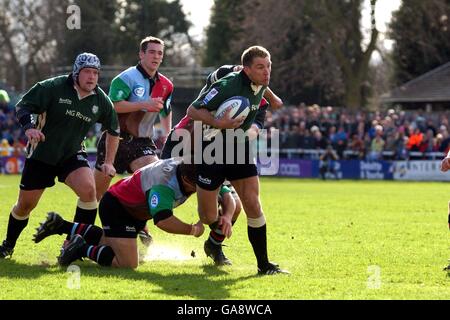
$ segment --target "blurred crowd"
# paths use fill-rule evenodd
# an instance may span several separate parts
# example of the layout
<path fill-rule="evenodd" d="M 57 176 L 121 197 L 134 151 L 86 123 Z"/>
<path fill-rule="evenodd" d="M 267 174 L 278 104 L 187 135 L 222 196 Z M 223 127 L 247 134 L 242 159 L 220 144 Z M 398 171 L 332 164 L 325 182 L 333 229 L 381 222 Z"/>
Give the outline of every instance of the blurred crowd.
<path fill-rule="evenodd" d="M 15 116 L 15 110 L 13 105 L 6 90 L 0 90 L 0 156 L 5 156 L 14 155 L 16 156 L 23 155 L 25 148 L 27 140 Z M 12 151 L 11 152 L 10 147 L 13 147 Z"/>
<path fill-rule="evenodd" d="M 347 109 L 327 106 L 323 107 L 316 105 L 308 106 L 301 104 L 297 106 L 287 106 L 277 111 L 267 111 L 265 125 L 266 129 L 275 128 L 280 130 L 280 146 L 282 157 L 299 158 L 317 158 L 328 148 L 334 149 L 340 159 L 388 160 L 417 159 L 430 159 L 440 158 L 449 151 L 450 142 L 449 129 L 449 111 L 426 112 L 422 111 L 399 111 L 392 109 L 374 112 Z M 12 152 L 17 155 L 23 153 L 27 140 L 15 116 L 14 107 L 7 96 L 5 98 L 0 91 L 0 148 L 4 153 L 7 146 L 13 147 Z M 87 148 L 95 148 L 100 134 L 99 130 L 89 131 L 85 143 Z"/>
<path fill-rule="evenodd" d="M 383 160 L 422 159 L 432 159 L 439 158 L 448 152 L 450 143 L 449 128 L 449 112 L 399 111 L 392 109 L 374 112 L 337 108 L 328 106 L 322 107 L 316 105 L 308 106 L 301 104 L 293 107 L 286 107 L 274 112 L 267 111 L 266 122 L 266 129 L 275 128 L 280 130 L 280 149 L 284 149 L 282 156 L 306 158 L 313 153 L 305 153 L 304 150 L 325 150 L 330 145 L 336 152 L 340 159 Z"/>

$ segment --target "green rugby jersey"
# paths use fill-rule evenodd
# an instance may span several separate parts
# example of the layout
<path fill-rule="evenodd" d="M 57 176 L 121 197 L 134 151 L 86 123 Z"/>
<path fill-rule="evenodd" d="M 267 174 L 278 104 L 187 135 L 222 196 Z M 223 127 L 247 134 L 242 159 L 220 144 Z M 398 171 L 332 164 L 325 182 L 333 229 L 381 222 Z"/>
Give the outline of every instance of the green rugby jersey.
<path fill-rule="evenodd" d="M 28 91 L 16 105 L 16 112 L 23 108 L 37 115 L 36 126 L 45 136 L 45 140 L 35 144 L 28 143 L 28 158 L 35 159 L 51 165 L 59 165 L 82 149 L 82 143 L 89 130 L 97 122 L 101 123 L 103 128 L 113 135 L 118 137 L 119 133 L 118 118 L 111 101 L 101 88 L 97 86 L 92 94 L 80 100 L 71 75 L 65 75 L 52 78 L 39 82 Z"/>
<path fill-rule="evenodd" d="M 234 96 L 243 96 L 249 99 L 251 107 L 250 112 L 240 128 L 245 131 L 249 129 L 253 123 L 257 113 L 265 90 L 268 86 L 257 86 L 253 84 L 243 70 L 239 72 L 233 72 L 212 84 L 211 87 L 201 93 L 197 99 L 192 104 L 192 106 L 198 109 L 205 108 L 211 111 L 216 111 L 224 101 Z"/>
<path fill-rule="evenodd" d="M 188 199 L 186 198 L 181 201 L 176 198 L 176 190 L 174 190 L 172 186 L 162 185 L 155 185 L 146 193 L 148 205 L 150 209 L 150 214 L 152 218 L 156 216 L 159 213 L 166 211 L 173 211 L 173 208 L 177 207 L 185 202 Z M 222 185 L 219 191 L 219 199 L 221 199 L 225 193 L 232 192 L 229 188 L 223 185 Z"/>

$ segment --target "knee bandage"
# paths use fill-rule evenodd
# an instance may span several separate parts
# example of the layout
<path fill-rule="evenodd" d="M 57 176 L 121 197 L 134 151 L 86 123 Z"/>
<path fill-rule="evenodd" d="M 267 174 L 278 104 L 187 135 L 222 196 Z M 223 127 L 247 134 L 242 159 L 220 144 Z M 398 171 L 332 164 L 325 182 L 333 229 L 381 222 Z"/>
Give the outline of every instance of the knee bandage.
<path fill-rule="evenodd" d="M 257 218 L 251 218 L 247 217 L 247 223 L 249 227 L 255 228 L 259 228 L 265 225 L 266 223 L 265 217 L 264 214 Z"/>
<path fill-rule="evenodd" d="M 11 214 L 14 219 L 22 221 L 28 219 L 30 215 L 31 214 L 29 214 L 25 216 L 20 216 L 15 213 L 14 208 L 11 210 Z"/>
<path fill-rule="evenodd" d="M 81 209 L 88 210 L 92 210 L 97 209 L 97 201 L 88 202 L 84 202 L 80 200 L 82 199 L 78 199 L 77 206 L 78 207 Z"/>

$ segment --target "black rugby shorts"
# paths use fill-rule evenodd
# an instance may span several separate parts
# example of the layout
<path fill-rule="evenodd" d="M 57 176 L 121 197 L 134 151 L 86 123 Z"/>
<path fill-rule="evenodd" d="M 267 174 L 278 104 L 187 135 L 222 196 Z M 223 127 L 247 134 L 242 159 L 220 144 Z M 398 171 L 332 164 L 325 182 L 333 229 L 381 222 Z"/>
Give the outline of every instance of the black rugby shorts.
<path fill-rule="evenodd" d="M 44 189 L 55 185 L 55 178 L 58 177 L 58 182 L 64 182 L 70 173 L 82 167 L 90 167 L 88 162 L 86 153 L 80 151 L 63 162 L 59 165 L 51 165 L 35 159 L 28 158 L 26 159 L 20 183 L 20 189 L 29 191 L 34 190 Z"/>
<path fill-rule="evenodd" d="M 113 164 L 117 174 L 122 174 L 126 172 L 132 173 L 130 166 L 131 162 L 145 156 L 152 156 L 156 155 L 156 146 L 150 138 L 137 138 L 125 133 L 121 133 L 121 137 L 115 159 L 114 164 Z M 101 171 L 101 165 L 104 163 L 106 154 L 106 132 L 104 132 L 99 141 L 97 147 L 97 157 L 95 167 L 97 170 Z"/>

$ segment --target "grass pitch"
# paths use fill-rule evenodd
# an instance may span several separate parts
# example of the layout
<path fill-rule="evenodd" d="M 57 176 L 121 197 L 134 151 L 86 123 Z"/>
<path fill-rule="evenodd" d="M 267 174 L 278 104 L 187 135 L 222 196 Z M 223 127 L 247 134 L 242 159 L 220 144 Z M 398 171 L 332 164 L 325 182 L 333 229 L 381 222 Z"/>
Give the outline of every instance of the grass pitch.
<path fill-rule="evenodd" d="M 58 267 L 55 260 L 64 236 L 53 236 L 38 244 L 32 243 L 32 235 L 39 222 L 45 219 L 45 212 L 55 210 L 68 219 L 73 219 L 76 197 L 68 187 L 60 183 L 45 192 L 37 208 L 33 211 L 28 225 L 18 242 L 12 259 L 0 260 L 0 299 L 134 299 L 162 300 L 177 299 L 276 299 L 450 299 L 450 277 L 442 270 L 450 256 L 447 222 L 447 205 L 450 195 L 448 184 L 434 183 L 359 181 L 330 181 L 265 178 L 261 180 L 261 198 L 267 221 L 269 257 L 293 274 L 262 277 L 256 276 L 256 261 L 247 237 L 245 213 L 240 217 L 233 230 L 233 237 L 226 241 L 225 253 L 233 262 L 232 266 L 216 268 L 203 252 L 203 242 L 207 237 L 206 232 L 201 239 L 164 233 L 149 223 L 154 243 L 146 253 L 141 245 L 143 262 L 136 271 L 102 268 L 88 261 L 78 263 L 69 270 Z M 20 176 L 0 176 L 0 238 L 4 240 L 9 212 L 17 197 Z M 175 210 L 177 216 L 190 223 L 197 220 L 195 195 L 186 204 Z"/>

